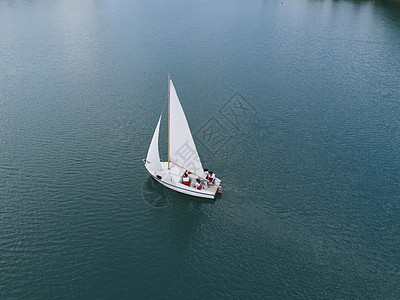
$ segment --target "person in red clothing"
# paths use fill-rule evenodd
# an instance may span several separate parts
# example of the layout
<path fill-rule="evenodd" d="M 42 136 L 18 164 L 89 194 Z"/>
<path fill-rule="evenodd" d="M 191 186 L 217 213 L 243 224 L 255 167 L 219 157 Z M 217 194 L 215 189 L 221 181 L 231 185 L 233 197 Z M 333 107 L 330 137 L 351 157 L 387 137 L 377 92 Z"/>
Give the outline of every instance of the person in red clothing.
<path fill-rule="evenodd" d="M 190 186 L 190 178 L 188 176 L 186 172 L 183 174 L 182 181 L 182 183 L 187 186 Z"/>
<path fill-rule="evenodd" d="M 215 185 L 215 181 L 216 177 L 214 173 L 210 171 L 208 175 L 208 178 L 207 178 L 209 181 L 211 185 Z"/>
<path fill-rule="evenodd" d="M 208 180 L 208 169 L 204 169 L 204 171 L 203 178 L 200 178 L 200 183 L 201 181 L 202 186 L 204 186 L 204 188 L 209 187 Z"/>
<path fill-rule="evenodd" d="M 195 183 L 194 186 L 195 188 L 201 190 L 202 189 L 202 185 L 200 180 L 201 179 L 197 178 Z"/>
<path fill-rule="evenodd" d="M 208 173 L 209 175 L 208 169 L 204 169 L 204 178 L 208 180 L 208 175 L 209 177 Z"/>

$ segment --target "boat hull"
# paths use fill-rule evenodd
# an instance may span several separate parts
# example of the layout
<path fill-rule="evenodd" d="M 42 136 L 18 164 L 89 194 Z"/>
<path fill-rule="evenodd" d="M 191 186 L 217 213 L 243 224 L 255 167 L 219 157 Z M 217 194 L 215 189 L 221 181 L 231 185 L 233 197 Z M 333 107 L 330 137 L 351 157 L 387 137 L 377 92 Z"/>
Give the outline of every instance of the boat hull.
<path fill-rule="evenodd" d="M 146 169 L 153 178 L 155 180 L 167 188 L 168 188 L 177 192 L 196 197 L 204 198 L 209 199 L 214 199 L 217 191 L 218 187 L 214 187 L 209 190 L 205 189 L 199 190 L 193 187 L 189 187 L 184 185 L 178 181 L 179 177 L 180 176 L 166 170 L 158 172 L 150 171 L 145 163 Z"/>

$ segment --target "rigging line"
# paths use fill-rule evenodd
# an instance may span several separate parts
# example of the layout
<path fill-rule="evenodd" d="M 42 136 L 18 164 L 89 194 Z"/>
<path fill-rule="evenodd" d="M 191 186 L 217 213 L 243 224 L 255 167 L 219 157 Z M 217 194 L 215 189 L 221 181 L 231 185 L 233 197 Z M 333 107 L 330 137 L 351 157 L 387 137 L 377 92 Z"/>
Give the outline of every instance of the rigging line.
<path fill-rule="evenodd" d="M 169 161 L 173 164 L 174 164 L 179 167 L 189 172 L 190 172 L 195 175 L 202 179 L 206 180 L 207 182 L 211 182 L 210 181 L 202 176 L 199 175 L 194 172 L 189 170 L 182 166 L 181 166 L 178 164 L 172 161 Z"/>

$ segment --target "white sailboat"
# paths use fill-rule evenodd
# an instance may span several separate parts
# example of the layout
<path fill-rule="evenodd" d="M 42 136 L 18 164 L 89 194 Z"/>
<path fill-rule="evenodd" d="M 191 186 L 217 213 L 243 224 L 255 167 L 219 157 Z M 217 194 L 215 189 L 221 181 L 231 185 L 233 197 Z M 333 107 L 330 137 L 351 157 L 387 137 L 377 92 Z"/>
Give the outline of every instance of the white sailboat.
<path fill-rule="evenodd" d="M 222 180 L 216 178 L 214 184 L 207 184 L 208 181 L 204 177 L 204 171 L 188 124 L 177 94 L 169 74 L 168 79 L 168 162 L 160 162 L 158 144 L 160 123 L 162 115 L 160 117 L 151 142 L 146 159 L 143 161 L 147 170 L 154 179 L 166 187 L 175 191 L 198 197 L 213 199 L 218 191 L 221 191 L 220 185 Z M 182 175 L 187 172 L 191 181 L 191 185 L 187 186 L 182 183 Z M 194 188 L 193 184 L 198 177 L 202 180 L 202 189 Z"/>

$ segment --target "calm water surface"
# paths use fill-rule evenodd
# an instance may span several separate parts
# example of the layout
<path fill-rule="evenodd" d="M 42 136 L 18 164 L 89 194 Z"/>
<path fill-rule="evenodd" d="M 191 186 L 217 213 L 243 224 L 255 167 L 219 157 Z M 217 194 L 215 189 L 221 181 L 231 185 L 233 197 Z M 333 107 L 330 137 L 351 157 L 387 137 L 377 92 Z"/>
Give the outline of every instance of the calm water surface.
<path fill-rule="evenodd" d="M 400 5 L 365 1 L 258 0 L 244 1 L 81 1 L 72 0 L 0 1 L 0 298 L 195 298 L 400 298 Z M 159 114 L 166 111 L 167 73 L 172 76 L 198 146 L 203 163 L 223 179 L 223 195 L 214 201 L 204 201 L 167 191 L 150 179 L 140 160 L 145 157 Z M 166 123 L 164 119 L 160 139 L 160 153 L 166 158 Z M 209 134 L 210 123 L 217 134 Z"/>

